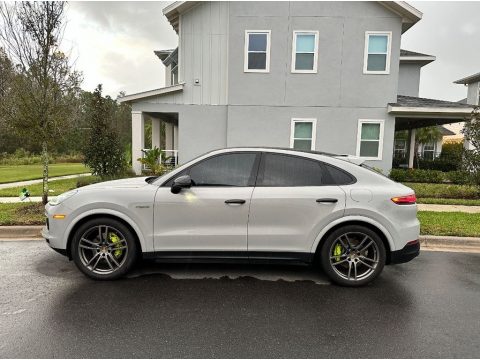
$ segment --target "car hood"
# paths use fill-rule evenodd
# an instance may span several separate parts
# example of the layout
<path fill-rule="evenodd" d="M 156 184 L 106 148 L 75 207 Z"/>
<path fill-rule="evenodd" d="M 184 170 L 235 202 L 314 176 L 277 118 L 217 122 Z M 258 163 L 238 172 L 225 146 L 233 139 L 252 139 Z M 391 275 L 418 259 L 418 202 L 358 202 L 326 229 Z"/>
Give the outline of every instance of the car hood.
<path fill-rule="evenodd" d="M 117 180 L 107 181 L 93 184 L 79 188 L 79 190 L 86 189 L 86 190 L 91 189 L 95 189 L 128 188 L 137 188 L 142 187 L 147 185 L 146 179 L 149 177 L 133 177 L 135 178 L 130 178 Z"/>

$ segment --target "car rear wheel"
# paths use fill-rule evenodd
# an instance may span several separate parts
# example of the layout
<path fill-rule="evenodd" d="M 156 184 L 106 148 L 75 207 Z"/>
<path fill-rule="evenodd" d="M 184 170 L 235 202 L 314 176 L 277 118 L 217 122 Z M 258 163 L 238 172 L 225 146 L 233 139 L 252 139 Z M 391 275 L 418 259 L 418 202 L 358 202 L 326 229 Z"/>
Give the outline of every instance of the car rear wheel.
<path fill-rule="evenodd" d="M 367 284 L 377 277 L 383 269 L 386 259 L 386 250 L 382 240 L 377 233 L 366 227 L 355 225 L 350 225 L 338 229 L 332 232 L 325 241 L 322 247 L 320 256 L 322 268 L 331 280 L 339 285 L 348 286 L 359 286 Z"/>
<path fill-rule="evenodd" d="M 131 268 L 136 260 L 137 248 L 134 236 L 130 229 L 122 223 L 114 219 L 106 218 L 99 218 L 90 220 L 80 226 L 75 233 L 72 242 L 72 257 L 75 263 L 80 270 L 89 277 L 96 280 L 112 280 L 117 279 L 126 274 Z"/>

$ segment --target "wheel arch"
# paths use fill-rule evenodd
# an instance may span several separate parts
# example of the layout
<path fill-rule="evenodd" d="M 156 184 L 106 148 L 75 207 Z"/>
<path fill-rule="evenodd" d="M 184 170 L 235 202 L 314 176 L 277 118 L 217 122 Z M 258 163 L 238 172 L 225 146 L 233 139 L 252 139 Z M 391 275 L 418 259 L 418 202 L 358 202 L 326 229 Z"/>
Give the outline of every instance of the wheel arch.
<path fill-rule="evenodd" d="M 88 212 L 84 213 L 73 220 L 70 224 L 66 231 L 67 242 L 66 251 L 67 255 L 71 261 L 72 257 L 71 256 L 71 245 L 73 236 L 78 228 L 83 224 L 88 221 L 92 219 L 101 217 L 113 219 L 119 221 L 130 229 L 134 235 L 140 255 L 142 254 L 145 248 L 145 240 L 141 231 L 137 224 L 129 218 L 123 214 L 116 211 L 111 210 L 107 209 L 102 210 L 98 210 L 93 212 Z"/>
<path fill-rule="evenodd" d="M 370 229 L 379 235 L 383 242 L 385 246 L 387 258 L 386 260 L 386 264 L 389 264 L 391 260 L 391 253 L 394 246 L 393 240 L 390 234 L 387 229 L 377 222 L 369 218 L 361 217 L 345 217 L 336 222 L 331 223 L 328 227 L 324 228 L 320 234 L 317 237 L 312 247 L 312 252 L 314 255 L 314 259 L 317 260 L 318 255 L 323 244 L 329 235 L 334 231 L 342 227 L 350 225 L 357 225 L 364 226 Z"/>

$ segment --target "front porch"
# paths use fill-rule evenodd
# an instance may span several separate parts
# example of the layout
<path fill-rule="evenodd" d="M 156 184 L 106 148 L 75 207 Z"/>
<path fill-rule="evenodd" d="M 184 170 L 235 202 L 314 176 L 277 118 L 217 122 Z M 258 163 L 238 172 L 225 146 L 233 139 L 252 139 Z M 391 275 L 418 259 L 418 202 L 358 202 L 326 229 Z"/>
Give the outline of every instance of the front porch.
<path fill-rule="evenodd" d="M 167 159 L 164 163 L 174 166 L 178 164 L 178 113 L 156 112 L 152 112 L 132 111 L 132 168 L 137 175 L 141 174 L 145 167 L 137 159 L 145 157 L 143 150 L 148 150 L 156 147 L 160 149 L 164 152 Z M 150 139 L 148 148 L 146 148 L 146 136 Z"/>
<path fill-rule="evenodd" d="M 426 155 L 433 160 L 439 157 L 438 145 L 430 149 L 416 149 L 416 133 L 418 129 L 434 126 L 462 122 L 466 121 L 470 116 L 473 110 L 472 106 L 467 104 L 454 102 L 406 96 L 398 95 L 396 103 L 388 104 L 388 113 L 395 116 L 395 132 L 407 130 L 408 134 L 405 140 L 406 148 L 403 153 L 407 160 L 405 166 L 413 169 L 416 156 L 424 157 Z M 396 152 L 402 152 L 394 146 L 394 159 Z"/>

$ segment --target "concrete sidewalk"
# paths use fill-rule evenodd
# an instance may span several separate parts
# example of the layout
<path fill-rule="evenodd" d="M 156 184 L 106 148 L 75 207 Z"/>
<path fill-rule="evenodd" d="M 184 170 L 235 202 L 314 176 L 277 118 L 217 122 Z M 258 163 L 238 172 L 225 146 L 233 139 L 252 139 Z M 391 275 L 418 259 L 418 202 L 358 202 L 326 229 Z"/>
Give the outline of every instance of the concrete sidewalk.
<path fill-rule="evenodd" d="M 34 184 L 42 183 L 44 179 L 37 179 L 33 180 L 29 180 L 16 182 L 4 183 L 0 184 L 0 189 L 12 188 L 15 187 L 26 186 Z M 71 179 L 91 175 L 91 173 L 82 173 L 84 174 L 79 174 L 69 175 L 54 177 L 49 178 L 49 182 L 58 180 Z"/>
<path fill-rule="evenodd" d="M 445 212 L 453 212 L 476 213 L 480 213 L 480 206 L 476 206 L 454 205 L 450 205 L 428 204 L 417 204 L 418 210 L 421 211 Z"/>

